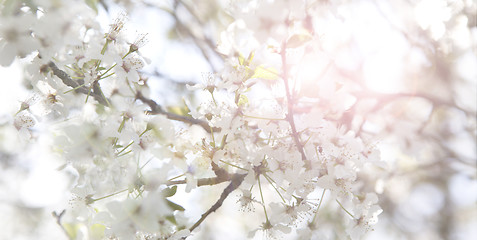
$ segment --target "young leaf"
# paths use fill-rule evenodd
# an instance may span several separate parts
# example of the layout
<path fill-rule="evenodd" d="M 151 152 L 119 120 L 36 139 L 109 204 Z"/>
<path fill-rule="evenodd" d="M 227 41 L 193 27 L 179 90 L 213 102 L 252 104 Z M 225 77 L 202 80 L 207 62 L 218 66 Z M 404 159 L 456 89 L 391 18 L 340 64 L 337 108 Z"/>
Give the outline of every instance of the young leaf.
<path fill-rule="evenodd" d="M 290 48 L 297 48 L 303 45 L 312 39 L 312 36 L 308 33 L 301 33 L 299 34 L 295 34 L 290 37 L 287 41 L 287 47 Z"/>
<path fill-rule="evenodd" d="M 184 116 L 191 117 L 189 114 L 190 110 L 186 105 L 182 106 L 171 106 L 167 107 L 167 110 L 172 113 L 174 113 L 178 115 Z"/>
<path fill-rule="evenodd" d="M 65 231 L 70 239 L 76 239 L 78 232 L 80 228 L 80 224 L 67 223 L 63 223 L 62 225 Z"/>
<path fill-rule="evenodd" d="M 262 66 L 258 66 L 255 70 L 254 74 L 250 77 L 252 78 L 256 78 L 268 80 L 274 80 L 278 78 L 278 71 L 275 69 L 271 67 L 270 68 L 266 68 Z"/>
<path fill-rule="evenodd" d="M 91 225 L 90 229 L 90 233 L 94 238 L 95 239 L 103 239 L 104 237 L 104 233 L 106 228 L 107 227 L 101 224 L 96 223 L 96 224 Z"/>
<path fill-rule="evenodd" d="M 175 216 L 171 215 L 167 216 L 166 215 L 166 219 L 170 222 L 175 225 L 177 225 L 177 220 L 176 222 Z"/>
<path fill-rule="evenodd" d="M 250 66 L 251 63 L 254 57 L 254 51 L 253 51 L 251 52 L 250 52 L 248 57 L 244 64 L 246 66 Z"/>
<path fill-rule="evenodd" d="M 242 54 L 239 54 L 238 58 L 239 62 L 239 65 L 246 66 L 250 66 L 251 63 L 254 57 L 254 51 L 250 52 L 248 57 L 247 58 L 246 60 Z"/>
<path fill-rule="evenodd" d="M 98 13 L 97 4 L 98 4 L 98 0 L 85 0 L 85 3 L 97 13 Z"/>
<path fill-rule="evenodd" d="M 172 187 L 164 189 L 162 192 L 164 196 L 164 197 L 168 198 L 166 197 L 171 197 L 176 194 L 177 190 L 177 186 L 172 186 Z"/>
<path fill-rule="evenodd" d="M 244 65 L 245 58 L 243 58 L 245 57 L 241 54 L 240 53 L 238 57 L 239 65 Z"/>
<path fill-rule="evenodd" d="M 171 209 L 181 211 L 186 211 L 184 210 L 186 209 L 181 206 L 167 199 L 165 199 L 167 204 Z"/>
<path fill-rule="evenodd" d="M 242 106 L 246 105 L 249 101 L 247 97 L 248 96 L 246 96 L 242 94 L 242 96 L 241 94 L 238 102 L 238 106 Z"/>

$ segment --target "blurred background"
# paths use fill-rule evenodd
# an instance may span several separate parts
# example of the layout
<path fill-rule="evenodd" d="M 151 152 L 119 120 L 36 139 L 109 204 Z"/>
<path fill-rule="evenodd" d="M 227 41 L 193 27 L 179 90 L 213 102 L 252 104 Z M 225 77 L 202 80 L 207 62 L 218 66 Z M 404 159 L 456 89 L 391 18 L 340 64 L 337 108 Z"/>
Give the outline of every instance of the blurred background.
<path fill-rule="evenodd" d="M 366 239 L 477 239 L 477 149 L 476 145 L 477 73 L 477 3 L 472 0 L 310 1 L 307 13 L 314 38 L 305 57 L 296 63 L 297 89 L 303 97 L 313 97 L 322 82 L 328 79 L 356 86 L 352 108 L 337 119 L 364 138 L 374 136 L 389 171 L 377 172 L 370 176 L 364 175 L 379 193 L 380 205 L 384 210 L 373 230 L 367 234 Z M 129 18 L 127 31 L 132 34 L 147 33 L 148 43 L 139 52 L 152 62 L 142 71 L 151 89 L 151 97 L 163 106 L 184 107 L 184 98 L 193 101 L 201 96 L 186 90 L 186 84 L 203 82 L 204 73 L 218 73 L 224 65 L 223 57 L 216 49 L 221 34 L 234 19 L 230 6 L 246 1 L 209 0 L 205 1 L 148 1 L 104 1 L 98 2 L 98 20 L 106 31 L 118 12 L 127 10 Z M 22 84 L 23 74 L 22 67 L 28 64 L 28 59 L 18 60 L 10 67 L 0 69 L 3 86 L 0 90 L 0 217 L 0 239 L 66 239 L 50 213 L 60 210 L 70 196 L 65 191 L 66 177 L 56 170 L 60 165 L 58 160 L 41 151 L 49 143 L 40 141 L 36 146 L 26 145 L 18 134 L 5 126 L 11 123 L 22 102 L 32 98 Z M 189 239 L 244 239 L 249 231 L 262 223 L 251 213 L 239 211 L 235 192 L 219 210 L 207 219 L 199 232 Z M 190 199 L 199 198 L 203 207 L 187 200 L 186 196 L 176 196 L 186 209 L 192 208 L 191 217 L 197 218 L 215 202 L 226 184 L 211 188 L 195 189 Z M 255 239 L 263 239 L 258 233 Z"/>

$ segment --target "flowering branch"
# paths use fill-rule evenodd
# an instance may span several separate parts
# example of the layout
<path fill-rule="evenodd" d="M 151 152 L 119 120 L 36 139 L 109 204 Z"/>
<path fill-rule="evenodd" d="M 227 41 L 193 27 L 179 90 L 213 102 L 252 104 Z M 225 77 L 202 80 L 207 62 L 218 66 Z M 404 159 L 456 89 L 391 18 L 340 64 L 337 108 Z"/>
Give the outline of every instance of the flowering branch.
<path fill-rule="evenodd" d="M 56 64 L 51 61 L 48 65 L 53 72 L 53 74 L 62 80 L 64 84 L 73 88 L 75 92 L 77 92 L 85 94 L 89 94 L 95 98 L 99 103 L 103 105 L 108 106 L 108 99 L 102 95 L 97 82 L 93 83 L 94 89 L 92 93 L 88 87 L 82 85 L 76 81 L 71 78 L 67 73 L 57 67 Z M 136 98 L 147 104 L 151 109 L 150 114 L 158 114 L 165 115 L 169 119 L 179 121 L 186 123 L 199 125 L 204 128 L 207 132 L 211 132 L 210 126 L 204 121 L 199 120 L 169 112 L 163 110 L 162 106 L 158 104 L 153 100 L 145 97 L 140 91 L 137 91 Z M 218 130 L 217 128 L 213 131 Z"/>
<path fill-rule="evenodd" d="M 243 174 L 233 174 L 226 177 L 218 177 L 206 178 L 198 179 L 197 187 L 198 186 L 208 186 L 215 185 L 232 180 L 239 175 L 245 175 Z M 173 181 L 169 181 L 166 185 L 170 186 L 172 185 L 185 184 L 188 182 L 185 180 L 177 180 Z"/>
<path fill-rule="evenodd" d="M 285 86 L 286 95 L 287 99 L 287 106 L 288 112 L 286 116 L 286 119 L 289 123 L 291 127 L 292 132 L 292 136 L 294 140 L 296 146 L 301 155 L 303 161 L 304 161 L 306 169 L 311 169 L 311 162 L 307 159 L 303 149 L 303 145 L 300 141 L 299 136 L 297 132 L 295 123 L 294 118 L 294 111 L 293 107 L 294 103 L 294 99 L 292 98 L 288 80 L 288 74 L 286 56 L 286 52 L 287 46 L 286 41 L 282 44 L 281 56 L 282 64 L 283 71 L 282 76 Z"/>
<path fill-rule="evenodd" d="M 199 125 L 205 130 L 210 133 L 211 131 L 211 127 L 204 121 L 181 115 L 169 112 L 163 110 L 162 106 L 158 104 L 153 100 L 145 97 L 140 91 L 136 91 L 136 99 L 141 100 L 142 102 L 147 104 L 151 109 L 152 110 L 147 113 L 154 114 L 159 114 L 164 115 L 169 119 L 183 122 L 185 123 Z M 213 129 L 215 130 L 213 131 L 217 130 L 219 129 Z"/>
<path fill-rule="evenodd" d="M 56 64 L 51 61 L 47 64 L 53 72 L 54 75 L 61 79 L 64 84 L 73 88 L 75 92 L 77 92 L 85 94 L 89 94 L 95 98 L 100 104 L 107 106 L 109 101 L 98 91 L 98 86 L 96 81 L 94 84 L 94 91 L 90 93 L 90 89 L 88 87 L 84 86 L 76 81 L 75 81 L 65 72 L 57 67 Z"/>
<path fill-rule="evenodd" d="M 224 201 L 228 196 L 228 195 L 240 186 L 244 179 L 246 175 L 247 174 L 235 174 L 233 175 L 232 175 L 230 184 L 225 188 L 220 197 L 214 205 L 202 215 L 200 219 L 192 226 L 189 229 L 191 232 L 196 228 L 204 221 L 207 216 L 214 212 L 222 205 Z"/>

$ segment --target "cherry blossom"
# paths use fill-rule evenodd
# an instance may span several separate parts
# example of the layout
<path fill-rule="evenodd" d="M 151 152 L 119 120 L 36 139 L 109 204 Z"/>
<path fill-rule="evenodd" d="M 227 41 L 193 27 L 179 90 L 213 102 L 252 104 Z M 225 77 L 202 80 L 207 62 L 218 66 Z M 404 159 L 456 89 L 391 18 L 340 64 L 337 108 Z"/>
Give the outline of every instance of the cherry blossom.
<path fill-rule="evenodd" d="M 169 38 L 188 39 L 211 69 L 197 74 L 197 79 L 181 81 L 160 72 L 162 66 L 151 66 L 144 50 L 146 44 L 154 44 L 128 24 L 138 9 L 133 1 L 3 1 L 0 5 L 0 66 L 9 66 L 15 62 L 23 64 L 25 91 L 31 93 L 30 98 L 18 99 L 16 111 L 0 116 L 0 155 L 33 158 L 22 151 L 24 145 L 58 161 L 58 171 L 68 176 L 67 199 L 53 214 L 59 229 L 70 239 L 184 239 L 193 236 L 206 238 L 210 216 L 222 211 L 230 202 L 248 219 L 241 230 L 252 239 L 259 231 L 262 237 L 271 239 L 296 236 L 301 239 L 364 238 L 378 223 L 379 214 L 392 214 L 388 208 L 399 200 L 386 190 L 396 184 L 396 175 L 419 170 L 416 158 L 429 166 L 450 171 L 465 167 L 472 160 L 472 146 L 466 151 L 454 146 L 464 139 L 474 142 L 475 124 L 469 124 L 474 112 L 454 96 L 462 92 L 462 86 L 452 80 L 459 68 L 448 64 L 458 58 L 472 44 L 460 44 L 455 53 L 451 50 L 455 40 L 443 34 L 446 27 L 453 28 L 453 23 L 471 21 L 463 12 L 460 20 L 452 20 L 451 8 L 443 0 L 436 7 L 428 1 L 418 4 L 415 11 L 417 27 L 407 29 L 407 23 L 380 16 L 380 23 L 387 21 L 393 32 L 409 42 L 400 50 L 419 49 L 422 60 L 409 63 L 415 71 L 412 74 L 400 69 L 410 79 L 424 78 L 428 82 L 422 83 L 435 91 L 426 92 L 427 88 L 414 81 L 412 87 L 403 86 L 408 92 L 390 94 L 372 91 L 364 79 L 368 70 L 375 67 L 369 59 L 382 49 L 371 47 L 373 42 L 380 46 L 392 47 L 372 38 L 363 41 L 353 9 L 374 9 L 374 15 L 386 15 L 389 9 L 381 9 L 381 3 L 344 1 L 329 5 L 322 1 L 189 1 L 154 3 L 144 0 L 137 6 L 148 7 L 167 15 L 173 23 Z M 426 18 L 422 6 L 433 5 L 445 16 Z M 434 74 L 433 79 L 418 74 L 420 68 L 441 72 Z M 464 159 L 454 165 L 434 159 Z M 180 89 L 180 97 L 158 93 Z M 468 29 L 457 24 L 463 36 L 472 36 Z M 397 153 L 389 160 L 384 145 Z M 100 25 L 99 18 L 108 17 L 111 23 Z M 109 15 L 118 5 L 122 10 L 117 15 Z M 160 81 L 161 89 L 154 88 L 154 81 Z M 13 134 L 14 144 L 4 136 Z M 417 32 L 418 39 L 405 31 Z M 452 89 L 450 94 L 440 88 Z M 449 56 L 444 61 L 439 54 Z M 185 71 L 192 66 L 180 66 Z"/>

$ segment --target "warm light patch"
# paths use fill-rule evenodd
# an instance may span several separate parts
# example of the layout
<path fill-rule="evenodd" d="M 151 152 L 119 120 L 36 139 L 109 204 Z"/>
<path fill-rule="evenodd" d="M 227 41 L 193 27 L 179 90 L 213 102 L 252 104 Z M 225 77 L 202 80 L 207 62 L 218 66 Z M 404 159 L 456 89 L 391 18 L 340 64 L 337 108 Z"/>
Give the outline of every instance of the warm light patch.
<path fill-rule="evenodd" d="M 388 53 L 384 52 L 385 53 L 378 54 L 374 56 L 370 56 L 366 61 L 364 65 L 364 73 L 365 81 L 366 85 L 370 90 L 383 93 L 395 93 L 399 92 L 401 85 L 400 79 L 402 76 L 402 64 L 401 59 L 398 59 L 394 56 Z"/>

